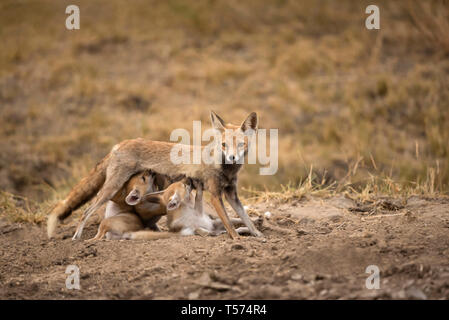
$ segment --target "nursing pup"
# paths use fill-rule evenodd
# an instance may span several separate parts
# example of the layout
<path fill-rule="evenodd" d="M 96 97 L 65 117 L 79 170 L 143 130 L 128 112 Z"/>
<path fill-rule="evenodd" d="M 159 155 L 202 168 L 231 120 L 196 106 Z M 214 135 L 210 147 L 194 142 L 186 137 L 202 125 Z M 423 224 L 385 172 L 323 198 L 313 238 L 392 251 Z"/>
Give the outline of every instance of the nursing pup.
<path fill-rule="evenodd" d="M 109 239 L 144 239 L 149 240 L 188 235 L 217 235 L 226 232 L 225 228 L 221 220 L 210 216 L 204 213 L 196 206 L 192 203 L 191 194 L 192 186 L 196 184 L 189 179 L 184 180 L 171 184 L 165 191 L 151 193 L 144 196 L 138 206 L 149 208 L 149 203 L 164 208 L 167 216 L 167 226 L 170 232 L 158 232 L 143 230 L 143 226 L 137 217 L 127 214 L 122 214 L 103 220 L 99 228 L 98 234 L 92 240 L 102 239 L 106 234 Z M 250 234 L 250 230 L 246 227 L 242 226 L 236 229 L 238 234 Z M 245 225 L 242 219 L 234 218 L 230 220 L 233 226 Z M 257 218 L 252 220 L 252 222 L 260 225 L 262 222 L 262 218 Z M 196 185 L 197 193 L 202 191 L 198 185 Z"/>

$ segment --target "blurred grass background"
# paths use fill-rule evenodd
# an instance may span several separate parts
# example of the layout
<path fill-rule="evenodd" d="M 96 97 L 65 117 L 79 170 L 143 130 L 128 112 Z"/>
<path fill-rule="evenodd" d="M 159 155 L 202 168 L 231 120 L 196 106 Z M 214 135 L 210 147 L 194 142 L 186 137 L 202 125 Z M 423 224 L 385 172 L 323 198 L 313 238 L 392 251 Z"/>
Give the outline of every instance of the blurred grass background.
<path fill-rule="evenodd" d="M 191 130 L 193 120 L 203 120 L 203 127 L 209 126 L 209 110 L 213 109 L 229 122 L 241 122 L 250 111 L 258 111 L 261 128 L 279 128 L 279 170 L 275 176 L 258 176 L 258 165 L 247 165 L 240 176 L 244 195 L 250 190 L 291 190 L 305 181 L 328 187 L 336 185 L 355 191 L 395 193 L 411 190 L 418 193 L 447 194 L 449 188 L 449 2 L 445 0 L 423 2 L 415 1 L 375 1 L 380 9 L 381 30 L 367 30 L 365 8 L 373 1 L 219 0 L 116 1 L 110 0 L 68 1 L 38 0 L 2 0 L 0 4 L 0 189 L 2 193 L 2 208 L 8 208 L 17 194 L 38 201 L 52 201 L 62 198 L 77 181 L 118 142 L 124 139 L 139 137 L 168 141 L 171 130 L 182 127 Z M 71 4 L 79 5 L 81 13 L 81 30 L 71 31 L 65 29 L 65 7 Z"/>

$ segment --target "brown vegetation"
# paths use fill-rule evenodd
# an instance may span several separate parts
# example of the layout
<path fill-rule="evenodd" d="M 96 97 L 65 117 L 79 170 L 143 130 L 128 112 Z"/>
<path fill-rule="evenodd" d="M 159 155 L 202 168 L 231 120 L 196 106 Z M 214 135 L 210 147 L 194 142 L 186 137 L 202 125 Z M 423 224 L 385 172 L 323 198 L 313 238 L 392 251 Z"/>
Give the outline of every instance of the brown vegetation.
<path fill-rule="evenodd" d="M 203 126 L 209 126 L 209 110 L 214 109 L 227 120 L 241 119 L 250 111 L 258 111 L 262 128 L 279 128 L 279 172 L 274 176 L 258 176 L 258 166 L 247 166 L 241 176 L 241 184 L 248 197 L 270 198 L 297 197 L 310 193 L 345 192 L 356 197 L 370 197 L 374 195 L 447 194 L 449 190 L 449 87 L 448 2 L 443 0 L 426 3 L 379 1 L 381 13 L 381 30 L 366 30 L 364 25 L 366 1 L 198 1 L 171 0 L 167 1 L 77 1 L 81 10 L 81 30 L 68 32 L 65 27 L 65 8 L 71 1 L 36 1 L 22 2 L 7 0 L 0 3 L 0 34 L 2 45 L 0 53 L 0 181 L 2 214 L 22 220 L 42 221 L 45 211 L 120 140 L 139 136 L 157 140 L 168 140 L 171 130 L 182 127 L 191 130 L 193 120 L 203 120 Z"/>

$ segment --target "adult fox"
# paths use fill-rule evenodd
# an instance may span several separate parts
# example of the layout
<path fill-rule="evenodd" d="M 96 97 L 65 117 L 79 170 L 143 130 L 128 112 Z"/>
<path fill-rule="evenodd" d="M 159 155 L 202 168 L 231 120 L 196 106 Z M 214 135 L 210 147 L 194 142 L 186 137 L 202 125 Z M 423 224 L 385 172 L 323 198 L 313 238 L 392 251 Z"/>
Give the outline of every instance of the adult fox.
<path fill-rule="evenodd" d="M 140 138 L 124 141 L 114 146 L 109 154 L 97 164 L 95 168 L 72 189 L 67 198 L 58 204 L 51 212 L 47 222 L 47 230 L 49 238 L 53 235 L 57 222 L 66 218 L 76 209 L 88 201 L 98 192 L 95 202 L 82 214 L 85 220 L 101 206 L 114 197 L 115 193 L 137 172 L 145 170 L 150 170 L 174 179 L 179 176 L 185 176 L 200 181 L 205 190 L 211 192 L 211 202 L 229 235 L 233 239 L 239 236 L 233 227 L 227 214 L 223 203 L 222 196 L 224 194 L 228 202 L 240 217 L 253 236 L 264 236 L 256 228 L 244 209 L 239 199 L 237 191 L 237 183 L 238 173 L 242 166 L 242 158 L 247 154 L 251 135 L 255 134 L 258 122 L 257 115 L 254 111 L 238 126 L 225 123 L 218 115 L 211 111 L 211 120 L 213 128 L 221 134 L 220 145 L 216 146 L 220 152 L 221 162 L 195 164 L 175 163 L 170 158 L 171 150 L 176 144 L 167 142 L 153 141 Z M 76 231 L 73 239 L 80 239 L 82 228 Z M 193 153 L 193 146 L 183 145 L 187 152 Z"/>

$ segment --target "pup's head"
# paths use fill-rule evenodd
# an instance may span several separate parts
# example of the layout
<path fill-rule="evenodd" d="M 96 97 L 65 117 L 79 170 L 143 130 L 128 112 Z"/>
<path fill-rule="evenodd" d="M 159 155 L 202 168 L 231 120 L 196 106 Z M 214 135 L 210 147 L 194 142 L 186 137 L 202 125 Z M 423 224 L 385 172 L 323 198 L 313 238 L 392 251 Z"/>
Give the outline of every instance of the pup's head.
<path fill-rule="evenodd" d="M 217 131 L 217 135 L 220 144 L 218 147 L 221 152 L 226 164 L 243 163 L 244 156 L 247 154 L 249 147 L 249 138 L 256 132 L 258 123 L 257 114 L 253 112 L 244 120 L 240 126 L 230 124 L 226 124 L 217 114 L 211 111 L 211 120 L 213 128 Z"/>
<path fill-rule="evenodd" d="M 126 185 L 126 195 L 125 202 L 129 205 L 133 206 L 138 204 L 142 199 L 145 194 L 154 190 L 154 179 L 155 175 L 146 169 L 145 171 L 136 174 L 130 178 Z"/>
<path fill-rule="evenodd" d="M 180 207 L 182 203 L 189 201 L 192 188 L 192 181 L 189 177 L 180 181 L 176 182 L 170 185 L 166 190 L 157 192 L 150 193 L 145 196 L 145 201 L 161 204 L 165 206 L 167 211 L 171 211 L 176 209 Z"/>

